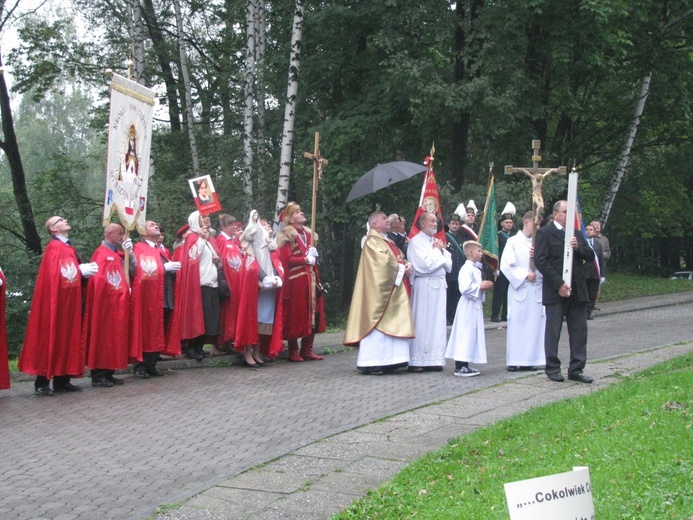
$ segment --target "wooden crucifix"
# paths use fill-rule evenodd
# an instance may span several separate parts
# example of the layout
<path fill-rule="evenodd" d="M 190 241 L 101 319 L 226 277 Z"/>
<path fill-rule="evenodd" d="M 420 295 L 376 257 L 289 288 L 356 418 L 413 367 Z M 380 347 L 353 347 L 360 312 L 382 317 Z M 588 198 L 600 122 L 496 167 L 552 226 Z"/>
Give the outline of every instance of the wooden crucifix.
<path fill-rule="evenodd" d="M 532 180 L 532 207 L 533 217 L 532 240 L 532 249 L 535 245 L 535 241 L 537 225 L 541 223 L 544 210 L 544 203 L 542 193 L 542 187 L 544 178 L 555 172 L 562 175 L 567 174 L 567 168 L 563 166 L 552 168 L 540 168 L 539 164 L 541 161 L 540 148 L 541 140 L 532 140 L 533 156 L 532 155 L 533 167 L 514 167 L 511 165 L 506 165 L 504 169 L 504 173 L 510 175 L 517 172 L 525 173 Z M 530 257 L 530 269 L 535 270 L 534 259 Z"/>
<path fill-rule="evenodd" d="M 317 197 L 318 185 L 319 181 L 322 177 L 323 169 L 323 164 L 328 164 L 328 159 L 321 157 L 319 146 L 319 133 L 315 132 L 314 153 L 304 152 L 304 157 L 313 161 L 313 182 L 312 197 L 311 220 L 311 224 L 310 245 L 315 247 L 315 245 L 313 237 L 316 230 L 316 219 Z"/>

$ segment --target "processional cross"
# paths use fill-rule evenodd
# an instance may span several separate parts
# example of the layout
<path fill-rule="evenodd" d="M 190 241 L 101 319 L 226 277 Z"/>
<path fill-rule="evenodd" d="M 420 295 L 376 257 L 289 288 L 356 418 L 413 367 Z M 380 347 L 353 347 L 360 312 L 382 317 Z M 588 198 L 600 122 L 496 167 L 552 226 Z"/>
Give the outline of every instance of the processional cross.
<path fill-rule="evenodd" d="M 532 249 L 535 245 L 535 241 L 537 225 L 541 223 L 544 210 L 544 203 L 542 193 L 543 179 L 552 173 L 556 172 L 561 175 L 566 175 L 568 169 L 564 166 L 552 168 L 540 168 L 539 164 L 541 161 L 540 148 L 541 140 L 532 140 L 533 156 L 532 155 L 533 167 L 514 167 L 511 165 L 505 165 L 504 173 L 509 175 L 519 172 L 525 173 L 532 180 L 532 209 L 533 217 L 532 240 Z M 534 271 L 534 257 L 530 258 L 530 268 Z"/>
<path fill-rule="evenodd" d="M 315 132 L 314 153 L 304 152 L 304 157 L 313 161 L 313 184 L 312 197 L 311 220 L 311 231 L 310 246 L 315 246 L 313 237 L 316 229 L 316 217 L 317 195 L 319 179 L 322 179 L 323 167 L 324 164 L 328 164 L 328 160 L 322 157 L 319 148 L 319 133 Z"/>

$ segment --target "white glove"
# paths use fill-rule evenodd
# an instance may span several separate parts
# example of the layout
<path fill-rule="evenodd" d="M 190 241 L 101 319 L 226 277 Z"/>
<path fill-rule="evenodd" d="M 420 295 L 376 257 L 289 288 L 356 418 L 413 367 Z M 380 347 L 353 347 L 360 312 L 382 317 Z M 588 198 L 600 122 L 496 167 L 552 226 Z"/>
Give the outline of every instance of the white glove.
<path fill-rule="evenodd" d="M 0 279 L 0 287 L 2 287 L 3 283 L 3 281 L 1 277 Z"/>
<path fill-rule="evenodd" d="M 132 241 L 129 237 L 128 239 L 124 240 L 122 244 L 122 246 L 123 250 L 127 250 L 128 251 L 132 250 Z"/>
<path fill-rule="evenodd" d="M 314 247 L 309 247 L 307 254 L 309 256 L 311 256 L 315 258 L 318 258 L 319 255 L 316 248 Z"/>
<path fill-rule="evenodd" d="M 180 270 L 181 268 L 181 263 L 179 262 L 170 261 L 164 263 L 164 268 L 166 272 L 176 272 Z"/>
<path fill-rule="evenodd" d="M 99 268 L 97 262 L 93 262 L 89 263 L 81 264 L 78 266 L 83 277 L 87 278 L 94 275 L 98 273 Z"/>
<path fill-rule="evenodd" d="M 606 280 L 605 277 L 601 277 L 600 280 L 600 285 L 604 283 L 605 283 Z"/>
<path fill-rule="evenodd" d="M 315 257 L 308 255 L 306 257 L 306 263 L 309 265 L 315 265 L 316 261 Z"/>
<path fill-rule="evenodd" d="M 281 288 L 283 284 L 282 280 L 279 276 L 275 276 L 275 285 L 277 288 Z"/>
<path fill-rule="evenodd" d="M 268 275 L 264 277 L 262 282 L 265 289 L 270 289 L 274 288 L 274 277 L 269 275 Z"/>

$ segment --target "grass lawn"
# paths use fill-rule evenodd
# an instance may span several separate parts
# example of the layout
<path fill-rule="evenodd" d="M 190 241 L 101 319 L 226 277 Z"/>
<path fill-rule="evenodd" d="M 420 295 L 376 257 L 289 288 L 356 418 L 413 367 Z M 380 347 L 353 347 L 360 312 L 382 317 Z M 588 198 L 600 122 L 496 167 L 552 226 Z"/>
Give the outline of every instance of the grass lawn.
<path fill-rule="evenodd" d="M 569 471 L 575 466 L 589 466 L 597 519 L 682 520 L 693 518 L 693 418 L 691 407 L 693 383 L 693 352 L 620 381 L 599 392 L 535 409 L 449 442 L 447 447 L 412 464 L 387 483 L 334 518 L 339 519 L 509 519 L 503 487 L 505 483 Z"/>

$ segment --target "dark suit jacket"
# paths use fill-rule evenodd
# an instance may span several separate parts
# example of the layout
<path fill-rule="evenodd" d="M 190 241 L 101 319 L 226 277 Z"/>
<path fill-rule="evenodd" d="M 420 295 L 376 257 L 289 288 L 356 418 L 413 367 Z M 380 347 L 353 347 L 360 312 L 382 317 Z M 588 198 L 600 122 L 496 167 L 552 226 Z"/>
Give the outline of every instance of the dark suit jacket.
<path fill-rule="evenodd" d="M 595 279 L 600 280 L 600 274 L 604 277 L 603 268 L 603 248 L 601 244 L 597 241 L 593 239 L 593 249 L 599 264 L 599 272 L 598 272 L 594 262 L 586 262 L 584 265 L 584 270 L 586 279 Z"/>
<path fill-rule="evenodd" d="M 406 258 L 408 246 L 406 242 L 406 235 L 401 235 L 397 233 L 389 232 L 387 235 L 395 244 L 402 252 Z"/>
<path fill-rule="evenodd" d="M 543 276 L 543 304 L 547 305 L 560 303 L 564 300 L 557 292 L 564 282 L 562 278 L 563 260 L 565 249 L 565 231 L 557 228 L 555 224 L 551 223 L 537 231 L 535 249 L 535 266 Z M 576 296 L 579 302 L 590 302 L 585 278 L 584 267 L 585 262 L 593 262 L 595 257 L 594 252 L 586 241 L 580 230 L 576 229 L 575 234 L 578 241 L 578 249 L 573 254 L 572 278 L 571 283 L 572 294 Z"/>

